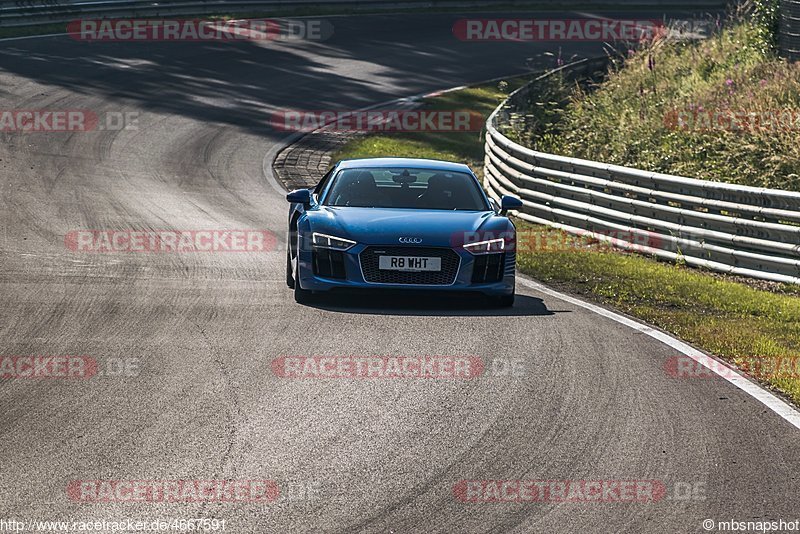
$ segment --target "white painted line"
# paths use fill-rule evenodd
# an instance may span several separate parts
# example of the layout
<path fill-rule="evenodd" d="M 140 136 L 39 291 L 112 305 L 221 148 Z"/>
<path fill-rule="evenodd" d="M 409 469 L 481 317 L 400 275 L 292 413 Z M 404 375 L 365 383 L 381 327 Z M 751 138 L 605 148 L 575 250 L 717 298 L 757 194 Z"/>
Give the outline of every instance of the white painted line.
<path fill-rule="evenodd" d="M 65 33 L 48 34 L 34 35 L 4 38 L 0 38 L 0 41 L 3 42 L 23 40 L 37 39 L 55 37 L 65 36 L 72 35 L 79 35 L 75 32 L 71 33 L 63 32 Z"/>
<path fill-rule="evenodd" d="M 539 283 L 523 277 L 518 274 L 517 278 L 518 282 L 532 289 L 588 310 L 643 333 L 669 346 L 679 352 L 689 357 L 729 382 L 742 391 L 760 402 L 800 431 L 800 413 L 789 404 L 745 377 L 734 369 L 679 340 L 665 333 L 637 321 L 628 318 L 599 306 L 585 302 L 547 287 Z"/>

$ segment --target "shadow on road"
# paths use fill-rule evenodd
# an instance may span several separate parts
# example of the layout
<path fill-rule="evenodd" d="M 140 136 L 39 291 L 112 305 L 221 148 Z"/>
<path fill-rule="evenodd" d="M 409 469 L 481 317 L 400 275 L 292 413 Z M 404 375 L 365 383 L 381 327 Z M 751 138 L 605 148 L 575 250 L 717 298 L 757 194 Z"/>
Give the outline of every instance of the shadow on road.
<path fill-rule="evenodd" d="M 129 111 L 131 106 L 145 113 L 158 113 L 173 121 L 179 116 L 222 126 L 230 126 L 276 139 L 287 133 L 270 125 L 273 111 L 285 109 L 316 110 L 350 110 L 394 98 L 472 81 L 531 70 L 530 56 L 556 49 L 551 43 L 538 44 L 509 42 L 480 46 L 460 41 L 451 33 L 456 14 L 407 14 L 332 19 L 336 29 L 330 40 L 286 42 L 259 41 L 137 42 L 86 42 L 64 36 L 5 42 L 0 47 L 0 102 L 10 107 L 24 95 L 26 108 L 53 107 L 52 96 L 44 88 L 35 95 L 26 95 L 27 86 L 16 87 L 17 95 L 5 88 L 4 74 L 30 80 L 51 87 L 60 87 L 87 98 L 79 100 L 84 108 L 90 101 L 102 107 L 93 111 Z M 600 44 L 567 43 L 571 51 L 589 48 L 600 50 Z M 555 59 L 542 56 L 538 67 L 553 66 Z M 413 28 L 414 39 L 407 37 Z"/>
<path fill-rule="evenodd" d="M 559 313 L 547 309 L 542 299 L 524 295 L 517 295 L 513 308 L 492 308 L 485 297 L 430 295 L 409 295 L 385 294 L 380 292 L 373 294 L 355 294 L 343 293 L 335 295 L 318 296 L 316 301 L 309 306 L 327 311 L 357 314 L 420 316 L 549 316 Z"/>

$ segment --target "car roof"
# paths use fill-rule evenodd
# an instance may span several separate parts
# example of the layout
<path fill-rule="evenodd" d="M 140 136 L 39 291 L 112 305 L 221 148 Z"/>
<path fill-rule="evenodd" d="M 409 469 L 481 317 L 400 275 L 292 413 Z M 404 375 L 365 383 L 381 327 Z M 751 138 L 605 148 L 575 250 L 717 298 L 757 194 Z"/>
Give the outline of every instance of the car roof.
<path fill-rule="evenodd" d="M 463 172 L 472 173 L 471 169 L 465 164 L 439 160 L 410 158 L 363 158 L 361 159 L 350 159 L 340 161 L 337 166 L 338 169 L 360 168 L 389 168 L 404 167 L 456 172 Z"/>

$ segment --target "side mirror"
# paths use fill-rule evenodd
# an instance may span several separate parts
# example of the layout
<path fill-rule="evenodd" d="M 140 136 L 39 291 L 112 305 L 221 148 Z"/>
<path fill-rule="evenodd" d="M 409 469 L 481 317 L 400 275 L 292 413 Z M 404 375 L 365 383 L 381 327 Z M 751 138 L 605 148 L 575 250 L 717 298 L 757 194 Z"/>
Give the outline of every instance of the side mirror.
<path fill-rule="evenodd" d="M 311 203 L 312 192 L 308 189 L 299 189 L 291 192 L 286 195 L 286 200 L 291 203 L 301 204 L 308 207 Z"/>
<path fill-rule="evenodd" d="M 514 196 L 508 195 L 504 195 L 501 199 L 501 209 L 500 214 L 505 215 L 508 210 L 514 210 L 522 207 L 523 205 L 522 201 L 518 198 Z"/>

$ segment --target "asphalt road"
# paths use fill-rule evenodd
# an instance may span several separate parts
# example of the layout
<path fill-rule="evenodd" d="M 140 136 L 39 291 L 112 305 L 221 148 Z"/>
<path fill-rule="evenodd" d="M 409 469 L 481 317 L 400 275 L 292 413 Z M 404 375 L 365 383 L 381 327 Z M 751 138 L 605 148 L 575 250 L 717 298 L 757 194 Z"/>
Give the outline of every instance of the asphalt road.
<path fill-rule="evenodd" d="M 0 379 L 0 519 L 96 520 L 209 517 L 226 520 L 228 532 L 703 532 L 702 520 L 793 519 L 800 515 L 800 441 L 795 428 L 720 378 L 675 380 L 663 370 L 675 351 L 642 334 L 562 300 L 521 286 L 518 304 L 508 312 L 437 302 L 350 301 L 309 307 L 296 305 L 284 281 L 284 252 L 240 253 L 78 253 L 66 248 L 63 236 L 74 230 L 161 230 L 266 229 L 283 239 L 286 203 L 263 175 L 264 155 L 285 136 L 265 125 L 268 112 L 279 108 L 346 109 L 525 70 L 525 59 L 558 48 L 548 44 L 459 42 L 449 32 L 456 15 L 390 15 L 332 19 L 336 34 L 320 43 L 81 43 L 66 37 L 0 42 L 0 104 L 5 109 L 89 109 L 98 112 L 139 112 L 137 130 L 60 133 L 0 133 L 0 355 L 88 355 L 105 371 L 89 379 Z M 478 356 L 488 369 L 475 379 L 293 379 L 276 376 L 270 362 L 283 356 Z M 74 502 L 66 489 L 75 480 L 199 480 L 272 480 L 282 492 L 275 502 Z M 461 502 L 452 490 L 461 480 L 656 480 L 668 493 L 656 502 Z M 493 376 L 493 361 L 523 360 L 520 376 Z M 598 43 L 564 45 L 562 55 L 598 52 Z M 113 362 L 132 361 L 128 376 L 117 376 Z"/>

